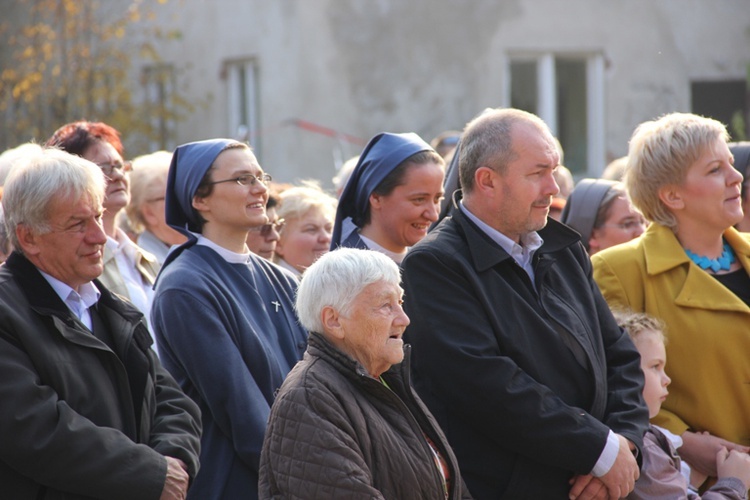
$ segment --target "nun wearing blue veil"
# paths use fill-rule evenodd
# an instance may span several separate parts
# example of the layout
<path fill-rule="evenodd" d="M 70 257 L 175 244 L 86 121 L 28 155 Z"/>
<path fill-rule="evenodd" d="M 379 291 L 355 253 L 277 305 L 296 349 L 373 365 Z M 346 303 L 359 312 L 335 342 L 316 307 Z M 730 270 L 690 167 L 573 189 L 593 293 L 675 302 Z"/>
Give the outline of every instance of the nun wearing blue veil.
<path fill-rule="evenodd" d="M 340 246 L 376 250 L 385 254 L 399 264 L 409 249 L 426 235 L 431 224 L 437 220 L 441 201 L 443 197 L 444 159 L 429 145 L 415 133 L 381 133 L 372 138 L 365 148 L 340 198 L 335 221 L 331 246 L 332 250 Z"/>
<path fill-rule="evenodd" d="M 166 199 L 166 219 L 168 224 L 188 236 L 189 240 L 169 254 L 158 277 L 151 319 L 155 334 L 163 348 L 162 361 L 187 394 L 201 407 L 203 423 L 199 472 L 188 492 L 187 499 L 257 499 L 258 469 L 264 434 L 275 393 L 305 350 L 307 333 L 297 322 L 293 306 L 297 282 L 290 273 L 251 253 L 245 243 L 248 231 L 267 222 L 265 210 L 270 176 L 264 173 L 248 145 L 227 139 L 215 139 L 184 144 L 175 150 L 168 177 Z"/>

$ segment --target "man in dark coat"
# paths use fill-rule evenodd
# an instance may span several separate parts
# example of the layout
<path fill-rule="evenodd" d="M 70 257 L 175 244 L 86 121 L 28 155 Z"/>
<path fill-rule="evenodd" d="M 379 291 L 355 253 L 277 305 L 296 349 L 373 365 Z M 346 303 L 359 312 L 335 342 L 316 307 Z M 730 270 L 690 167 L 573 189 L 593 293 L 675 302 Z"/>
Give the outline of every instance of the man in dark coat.
<path fill-rule="evenodd" d="M 412 344 L 415 386 L 439 422 L 455 452 L 467 485 L 476 498 L 592 498 L 609 494 L 613 499 L 627 496 L 639 474 L 636 456 L 649 419 L 641 394 L 643 381 L 638 355 L 627 335 L 619 329 L 591 277 L 590 261 L 575 231 L 547 218 L 552 196 L 559 191 L 552 174 L 560 160 L 550 131 L 540 118 L 517 109 L 487 111 L 468 124 L 462 139 L 459 167 L 464 196 L 456 211 L 410 251 L 403 263 L 406 312 L 413 320 L 404 337 Z"/>
<path fill-rule="evenodd" d="M 0 405 L 0 429 L 4 432 L 0 452 L 0 497 L 19 499 L 184 499 L 190 479 L 197 474 L 200 437 L 200 411 L 162 367 L 150 346 L 152 342 L 141 312 L 103 287 L 96 279 L 102 271 L 102 256 L 106 237 L 101 224 L 105 179 L 100 169 L 91 162 L 58 150 L 44 150 L 14 166 L 4 190 L 3 208 L 14 251 L 0 271 Z"/>

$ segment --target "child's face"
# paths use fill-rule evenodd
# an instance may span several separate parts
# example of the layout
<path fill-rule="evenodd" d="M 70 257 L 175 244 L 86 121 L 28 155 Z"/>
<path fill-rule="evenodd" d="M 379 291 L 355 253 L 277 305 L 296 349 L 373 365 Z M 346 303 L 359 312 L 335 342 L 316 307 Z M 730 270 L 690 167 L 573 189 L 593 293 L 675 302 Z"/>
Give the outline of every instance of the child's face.
<path fill-rule="evenodd" d="M 649 410 L 649 417 L 652 418 L 657 415 L 661 407 L 662 403 L 666 398 L 668 393 L 667 388 L 671 381 L 665 372 L 666 356 L 664 344 L 654 331 L 644 331 L 639 335 L 635 344 L 641 356 L 641 367 L 644 373 L 645 381 L 643 395 Z"/>

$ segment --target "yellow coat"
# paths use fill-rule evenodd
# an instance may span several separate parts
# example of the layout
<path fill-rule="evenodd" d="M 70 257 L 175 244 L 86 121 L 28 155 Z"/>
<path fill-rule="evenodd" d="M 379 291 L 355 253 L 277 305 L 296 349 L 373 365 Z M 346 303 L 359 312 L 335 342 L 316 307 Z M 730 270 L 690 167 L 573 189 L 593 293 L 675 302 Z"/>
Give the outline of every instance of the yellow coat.
<path fill-rule="evenodd" d="M 750 445 L 750 307 L 688 258 L 672 230 L 653 223 L 639 239 L 593 254 L 594 277 L 610 307 L 645 312 L 664 321 L 667 327 L 667 373 L 672 379 L 668 397 L 653 422 L 677 434 L 687 430 L 704 431 L 743 445 Z M 745 270 L 750 272 L 750 235 L 730 228 L 723 234 Z"/>

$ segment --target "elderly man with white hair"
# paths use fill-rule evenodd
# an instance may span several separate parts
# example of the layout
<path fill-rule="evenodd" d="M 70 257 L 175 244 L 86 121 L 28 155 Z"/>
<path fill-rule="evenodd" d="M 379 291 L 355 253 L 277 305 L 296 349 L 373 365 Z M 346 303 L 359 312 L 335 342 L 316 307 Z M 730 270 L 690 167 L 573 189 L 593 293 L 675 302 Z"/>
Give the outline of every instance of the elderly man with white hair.
<path fill-rule="evenodd" d="M 401 306 L 403 294 L 397 264 L 377 251 L 342 248 L 323 256 L 306 270 L 298 290 L 296 307 L 300 321 L 311 333 L 305 357 L 290 373 L 281 388 L 272 409 L 261 457 L 259 498 L 302 498 L 311 499 L 352 498 L 447 499 L 470 498 L 461 479 L 456 460 L 442 431 L 412 388 L 409 375 L 409 346 L 404 345 L 401 337 L 409 321 Z"/>
<path fill-rule="evenodd" d="M 0 450 L 0 482 L 3 499 L 105 499 L 184 500 L 189 483 L 198 473 L 201 425 L 199 408 L 182 392 L 150 348 L 152 342 L 142 312 L 110 291 L 98 279 L 103 269 L 103 253 L 107 238 L 102 226 L 106 182 L 101 169 L 92 162 L 53 148 L 33 153 L 12 168 L 2 200 L 7 228 L 14 250 L 0 270 L 0 401 L 0 427 L 4 434 Z"/>

